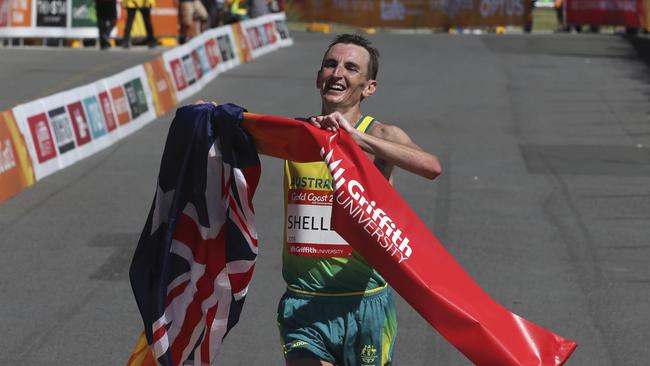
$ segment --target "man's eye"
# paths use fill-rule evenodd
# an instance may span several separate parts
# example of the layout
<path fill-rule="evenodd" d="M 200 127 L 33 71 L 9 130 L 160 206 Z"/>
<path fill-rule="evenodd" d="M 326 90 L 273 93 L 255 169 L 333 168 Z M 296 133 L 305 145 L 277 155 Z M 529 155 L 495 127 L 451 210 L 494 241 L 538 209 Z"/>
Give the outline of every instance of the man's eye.
<path fill-rule="evenodd" d="M 359 71 L 359 69 L 355 66 L 346 66 L 346 68 L 348 71 L 355 72 L 355 73 Z"/>

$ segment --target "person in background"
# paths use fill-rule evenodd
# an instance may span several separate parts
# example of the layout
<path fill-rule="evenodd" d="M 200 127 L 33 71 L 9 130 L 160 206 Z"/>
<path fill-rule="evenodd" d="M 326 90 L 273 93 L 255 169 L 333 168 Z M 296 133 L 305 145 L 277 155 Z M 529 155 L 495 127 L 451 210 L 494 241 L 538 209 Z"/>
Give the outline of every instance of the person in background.
<path fill-rule="evenodd" d="M 227 0 L 227 14 L 228 18 L 227 22 L 228 24 L 247 19 L 249 18 L 249 6 L 248 1 L 244 0 Z"/>
<path fill-rule="evenodd" d="M 151 10 L 155 5 L 155 0 L 125 0 L 123 3 L 126 8 L 127 14 L 127 18 L 124 30 L 124 37 L 122 43 L 122 48 L 130 48 L 132 44 L 131 37 L 131 32 L 136 13 L 139 10 L 144 22 L 146 33 L 146 40 L 147 44 L 150 48 L 154 48 L 158 45 L 154 35 L 154 31 L 151 20 Z"/>
<path fill-rule="evenodd" d="M 110 35 L 116 23 L 117 17 L 117 4 L 116 0 L 96 0 L 96 10 L 97 24 L 99 35 L 99 44 L 101 50 L 105 50 L 111 47 L 110 39 Z"/>
<path fill-rule="evenodd" d="M 181 45 L 199 33 L 207 29 L 208 13 L 201 0 L 180 0 L 179 6 L 180 32 L 179 42 Z M 199 31 L 197 28 L 196 20 L 199 20 Z"/>
<path fill-rule="evenodd" d="M 226 7 L 226 0 L 211 0 L 215 2 L 212 10 L 209 15 L 209 27 L 212 28 L 218 27 L 224 24 L 224 20 Z"/>

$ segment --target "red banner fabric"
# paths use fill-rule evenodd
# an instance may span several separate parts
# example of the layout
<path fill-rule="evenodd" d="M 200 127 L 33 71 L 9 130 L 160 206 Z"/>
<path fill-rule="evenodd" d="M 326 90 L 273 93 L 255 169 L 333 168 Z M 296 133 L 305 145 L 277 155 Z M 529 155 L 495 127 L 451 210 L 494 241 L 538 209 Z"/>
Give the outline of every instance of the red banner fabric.
<path fill-rule="evenodd" d="M 629 27 L 641 27 L 643 18 L 643 5 L 642 0 L 566 0 L 566 23 L 572 25 L 617 25 Z"/>
<path fill-rule="evenodd" d="M 562 365 L 576 348 L 576 344 L 514 314 L 490 298 L 470 277 L 445 249 L 380 173 L 347 133 L 343 131 L 333 133 L 315 128 L 303 122 L 284 118 L 245 113 L 243 126 L 252 134 L 259 152 L 280 158 L 303 162 L 323 160 L 328 164 L 336 185 L 332 222 L 336 231 L 375 268 L 385 277 L 392 287 L 442 335 L 476 365 Z"/>

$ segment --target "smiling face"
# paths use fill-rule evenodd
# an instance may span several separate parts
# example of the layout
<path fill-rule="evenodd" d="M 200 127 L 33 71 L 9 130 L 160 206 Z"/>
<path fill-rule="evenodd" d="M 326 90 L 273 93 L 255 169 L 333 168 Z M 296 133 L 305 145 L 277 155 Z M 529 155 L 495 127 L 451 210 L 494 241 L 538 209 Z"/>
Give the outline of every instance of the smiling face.
<path fill-rule="evenodd" d="M 376 81 L 370 78 L 368 71 L 370 57 L 368 51 L 363 47 L 353 44 L 338 43 L 332 46 L 325 55 L 320 69 L 317 76 L 317 87 L 320 91 L 324 113 L 353 108 L 358 106 L 362 99 L 375 93 L 376 87 Z"/>

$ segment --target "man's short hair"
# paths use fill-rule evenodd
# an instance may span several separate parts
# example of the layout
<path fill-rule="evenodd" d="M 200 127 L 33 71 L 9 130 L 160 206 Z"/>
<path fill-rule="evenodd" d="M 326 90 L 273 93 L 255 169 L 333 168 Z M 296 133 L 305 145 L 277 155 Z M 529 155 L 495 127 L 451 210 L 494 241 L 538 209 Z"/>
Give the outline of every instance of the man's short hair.
<path fill-rule="evenodd" d="M 368 72 L 367 79 L 375 80 L 377 76 L 378 72 L 379 64 L 379 51 L 373 46 L 369 40 L 360 35 L 356 34 L 339 34 L 334 40 L 328 47 L 325 54 L 335 45 L 340 43 L 345 44 L 351 44 L 359 46 L 364 48 L 369 54 Z"/>

